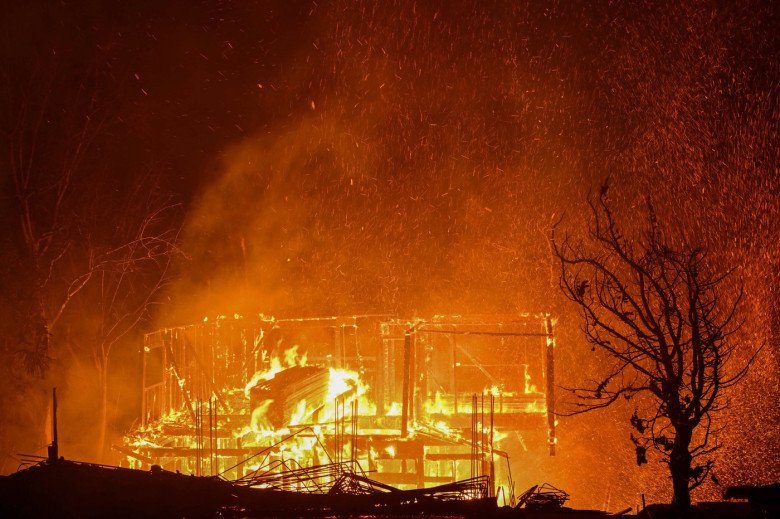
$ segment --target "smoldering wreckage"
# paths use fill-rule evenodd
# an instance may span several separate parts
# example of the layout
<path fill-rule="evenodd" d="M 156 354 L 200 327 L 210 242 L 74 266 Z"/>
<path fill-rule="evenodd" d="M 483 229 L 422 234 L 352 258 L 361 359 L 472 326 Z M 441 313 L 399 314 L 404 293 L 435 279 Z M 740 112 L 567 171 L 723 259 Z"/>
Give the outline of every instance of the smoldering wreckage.
<path fill-rule="evenodd" d="M 567 493 L 548 484 L 537 485 L 516 496 L 504 440 L 514 433 L 538 439 L 535 445 L 555 455 L 554 319 L 548 314 L 439 317 L 427 320 L 411 320 L 382 315 L 297 319 L 225 317 L 147 334 L 141 352 L 142 361 L 140 425 L 111 447 L 123 457 L 119 467 L 69 461 L 59 455 L 54 391 L 53 441 L 47 458 L 25 457 L 29 465 L 12 475 L 0 478 L 0 511 L 4 517 L 248 517 L 410 516 L 485 517 L 617 517 L 632 514 L 631 508 L 617 513 L 566 508 Z M 704 517 L 780 517 L 780 484 L 763 487 L 731 487 L 726 494 L 738 502 L 700 503 L 692 512 Z M 636 512 L 637 517 L 662 517 L 671 512 L 667 507 L 652 505 Z"/>

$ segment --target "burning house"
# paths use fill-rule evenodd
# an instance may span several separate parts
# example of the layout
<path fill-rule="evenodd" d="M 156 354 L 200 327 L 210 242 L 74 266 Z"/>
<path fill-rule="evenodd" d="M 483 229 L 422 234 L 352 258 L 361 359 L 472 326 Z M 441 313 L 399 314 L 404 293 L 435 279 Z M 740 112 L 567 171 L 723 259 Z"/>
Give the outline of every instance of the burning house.
<path fill-rule="evenodd" d="M 191 325 L 159 330 L 146 335 L 142 352 L 141 423 L 113 448 L 122 454 L 125 466 L 144 469 L 152 465 L 198 475 L 219 475 L 236 480 L 259 474 L 293 475 L 302 468 L 349 463 L 371 472 L 374 480 L 404 488 L 422 488 L 480 476 L 491 476 L 491 493 L 512 491 L 509 455 L 504 446 L 506 439 L 536 433 L 553 455 L 555 446 L 554 394 L 554 320 L 547 314 L 438 317 L 411 321 L 383 315 L 294 319 L 223 317 Z M 285 485 L 297 488 L 292 475 Z"/>

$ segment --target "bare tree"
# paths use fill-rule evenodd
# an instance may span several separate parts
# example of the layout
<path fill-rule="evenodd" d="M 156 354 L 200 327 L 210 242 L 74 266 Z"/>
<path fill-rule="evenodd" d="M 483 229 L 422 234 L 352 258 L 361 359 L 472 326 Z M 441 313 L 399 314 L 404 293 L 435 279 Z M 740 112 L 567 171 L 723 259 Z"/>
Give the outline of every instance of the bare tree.
<path fill-rule="evenodd" d="M 91 254 L 99 254 L 99 260 L 93 272 L 92 282 L 85 290 L 84 300 L 90 302 L 92 318 L 88 320 L 92 325 L 85 331 L 89 339 L 89 354 L 98 376 L 100 399 L 100 424 L 97 445 L 97 458 L 102 460 L 105 448 L 108 419 L 109 363 L 113 349 L 133 332 L 150 319 L 152 307 L 160 302 L 161 293 L 171 279 L 171 267 L 174 260 L 181 252 L 178 246 L 178 228 L 171 223 L 179 220 L 175 215 L 179 205 L 170 203 L 155 196 L 153 173 L 151 172 L 135 184 L 134 190 L 123 197 L 124 203 L 118 206 L 111 240 L 104 236 L 103 243 L 90 246 Z"/>
<path fill-rule="evenodd" d="M 0 243 L 3 250 L 0 274 L 3 290 L 0 294 L 0 310 L 11 317 L 0 322 L 0 353 L 3 359 L 0 376 L 0 408 L 7 417 L 16 414 L 7 427 L 0 428 L 0 471 L 12 466 L 12 452 L 34 452 L 46 443 L 43 423 L 51 379 L 46 381 L 52 356 L 51 344 L 66 311 L 92 278 L 96 265 L 95 261 L 74 262 L 85 257 L 79 253 L 83 228 L 78 226 L 75 214 L 79 208 L 74 196 L 84 184 L 94 160 L 95 145 L 110 122 L 98 84 L 99 73 L 94 66 L 78 73 L 78 81 L 70 82 L 75 63 L 54 44 L 42 44 L 26 55 L 16 54 L 13 49 L 28 47 L 6 33 L 0 48 L 0 93 L 0 135 L 3 145 L 0 162 L 0 216 L 6 224 Z"/>
<path fill-rule="evenodd" d="M 588 227 L 588 240 L 556 239 L 554 228 L 551 238 L 552 250 L 560 265 L 560 285 L 566 297 L 578 305 L 584 317 L 584 331 L 589 343 L 607 353 L 612 363 L 591 387 L 572 390 L 579 398 L 571 415 L 606 407 L 623 398 L 632 400 L 638 405 L 630 420 L 638 464 L 645 463 L 648 449 L 653 448 L 669 466 L 673 488 L 673 504 L 683 508 L 690 507 L 690 491 L 700 485 L 711 471 L 713 461 L 709 455 L 720 446 L 714 436 L 713 415 L 729 406 L 723 390 L 735 385 L 745 374 L 751 362 L 736 371 L 730 367 L 737 346 L 733 336 L 742 324 L 735 315 L 743 294 L 741 287 L 727 295 L 726 282 L 731 272 L 717 274 L 712 272 L 706 250 L 685 245 L 672 247 L 659 226 L 652 205 L 648 202 L 647 224 L 644 231 L 631 238 L 621 233 L 611 208 L 606 182 L 596 197 L 588 200 L 594 218 Z"/>
<path fill-rule="evenodd" d="M 14 318 L 1 320 L 0 355 L 21 361 L 2 363 L 12 381 L 3 382 L 0 406 L 17 407 L 21 400 L 39 418 L 23 425 L 28 430 L 11 438 L 10 428 L 0 428 L 0 450 L 5 451 L 42 428 L 44 401 L 31 406 L 33 386 L 46 385 L 50 359 L 70 350 L 73 359 L 92 359 L 100 386 L 101 400 L 99 454 L 103 452 L 107 419 L 108 363 L 113 347 L 144 322 L 170 276 L 170 263 L 176 252 L 180 219 L 176 206 L 161 193 L 155 173 L 150 169 L 139 178 L 126 162 L 117 164 L 124 134 L 123 112 L 117 106 L 121 77 L 128 76 L 111 68 L 109 59 L 100 54 L 59 51 L 56 41 L 30 59 L 22 59 L 0 46 L 0 52 L 7 61 L 0 69 L 3 101 L 0 105 L 0 134 L 6 147 L 0 155 L 0 170 L 7 174 L 0 179 L 0 214 L 9 226 L 0 241 L 3 248 L 1 273 L 4 289 L 0 297 L 0 309 L 13 313 Z M 64 349 L 52 348 L 53 341 Z"/>
<path fill-rule="evenodd" d="M 72 300 L 89 281 L 94 271 L 95 264 L 88 263 L 68 277 L 61 275 L 60 268 L 74 247 L 74 237 L 68 222 L 73 220 L 71 198 L 79 170 L 96 134 L 100 131 L 104 118 L 97 109 L 94 95 L 87 92 L 91 87 L 86 79 L 70 100 L 69 110 L 58 111 L 51 94 L 55 91 L 54 76 L 41 70 L 46 64 L 39 64 L 28 76 L 27 83 L 15 82 L 7 71 L 5 77 L 8 96 L 7 110 L 4 114 L 3 134 L 7 143 L 6 166 L 12 180 L 12 197 L 8 200 L 16 214 L 21 245 L 20 256 L 26 264 L 30 279 L 28 289 L 34 300 L 35 310 L 22 325 L 28 330 L 17 352 L 28 372 L 43 376 L 49 363 L 49 343 L 51 332 Z M 60 135 L 58 142 L 54 143 L 55 133 Z"/>

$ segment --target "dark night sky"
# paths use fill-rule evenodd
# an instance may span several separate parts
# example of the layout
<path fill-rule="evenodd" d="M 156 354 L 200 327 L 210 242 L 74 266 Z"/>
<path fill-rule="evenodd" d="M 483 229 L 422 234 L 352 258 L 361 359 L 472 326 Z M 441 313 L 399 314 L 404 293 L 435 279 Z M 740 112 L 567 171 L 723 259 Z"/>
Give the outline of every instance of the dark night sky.
<path fill-rule="evenodd" d="M 38 68 L 36 80 L 54 82 L 53 100 L 64 111 L 83 83 L 109 111 L 114 126 L 102 144 L 113 166 L 132 168 L 132 162 L 154 161 L 161 173 L 170 179 L 172 188 L 189 198 L 204 174 L 205 167 L 224 146 L 254 132 L 297 109 L 286 91 L 276 96 L 271 81 L 278 81 L 304 42 L 309 43 L 312 21 L 309 4 L 249 2 L 238 5 L 217 3 L 163 2 L 33 2 L 16 4 L 4 15 L 5 25 L 4 57 L 14 73 L 14 81 L 24 81 Z M 271 94 L 265 97 L 259 86 L 266 83 Z"/>
<path fill-rule="evenodd" d="M 183 204 L 170 225 L 181 225 L 185 255 L 164 304 L 144 328 L 202 320 L 203 315 L 263 312 L 296 316 L 389 311 L 407 315 L 471 312 L 553 311 L 561 318 L 563 376 L 578 379 L 577 366 L 598 364 L 582 357 L 577 317 L 555 291 L 543 229 L 565 212 L 567 228 L 576 233 L 587 219 L 584 197 L 610 173 L 625 227 L 631 229 L 647 195 L 677 239 L 709 246 L 716 264 L 738 267 L 748 290 L 746 352 L 770 335 L 772 318 L 777 321 L 780 155 L 780 16 L 776 2 L 527 2 L 446 1 L 436 2 L 150 1 L 124 2 L 7 2 L 0 17 L 1 125 L 11 152 L 18 115 L 45 106 L 33 172 L 43 183 L 60 169 L 88 112 L 95 122 L 75 178 L 69 205 L 80 225 L 68 235 L 77 241 L 112 233 L 117 205 L 145 171 L 154 176 L 160 195 Z M 725 456 L 733 473 L 756 480 L 777 455 L 772 402 L 755 395 L 780 395 L 777 341 L 771 341 L 740 405 L 738 435 L 755 435 L 758 448 L 735 442 Z M 23 255 L 13 252 L 19 235 L 11 174 L 3 177 L 7 253 L 0 260 L 8 293 L 24 293 Z M 569 438 L 575 464 L 592 463 L 599 456 L 582 451 L 598 442 L 594 422 L 578 423 Z M 58 330 L 52 354 L 65 372 L 69 363 Z M 571 480 L 603 495 L 604 485 Z M 3 153 L 0 166 L 8 172 L 13 155 Z M 621 499 L 633 499 L 630 488 L 615 488 Z M 641 481 L 642 476 L 626 468 L 625 481 Z M 606 456 L 614 473 L 624 459 Z M 69 315 L 77 331 L 79 314 Z"/>

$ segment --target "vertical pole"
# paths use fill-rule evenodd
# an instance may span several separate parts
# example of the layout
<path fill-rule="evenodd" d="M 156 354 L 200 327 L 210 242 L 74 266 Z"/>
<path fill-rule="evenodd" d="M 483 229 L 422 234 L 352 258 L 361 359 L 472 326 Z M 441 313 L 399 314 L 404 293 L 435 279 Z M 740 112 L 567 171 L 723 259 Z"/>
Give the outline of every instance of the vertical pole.
<path fill-rule="evenodd" d="M 377 409 L 376 416 L 385 416 L 384 402 L 385 392 L 385 375 L 387 352 L 387 344 L 384 339 L 380 339 L 379 344 L 379 350 L 377 356 L 377 361 L 375 364 L 376 387 L 375 394 L 375 398 Z"/>
<path fill-rule="evenodd" d="M 555 406 L 554 389 L 555 385 L 554 360 L 554 352 L 555 342 L 552 318 L 547 314 L 544 321 L 546 336 L 546 400 L 548 427 L 548 438 L 551 457 L 555 455 L 556 432 L 555 431 Z"/>
<path fill-rule="evenodd" d="M 213 433 L 213 418 L 212 399 L 210 395 L 208 404 L 209 418 L 209 467 L 210 475 L 214 476 L 214 456 Z"/>
<path fill-rule="evenodd" d="M 484 392 L 482 392 L 480 399 L 480 422 L 479 427 L 480 449 L 480 462 L 479 466 L 480 470 L 480 476 L 482 476 L 486 473 L 485 466 L 485 424 L 484 401 Z"/>
<path fill-rule="evenodd" d="M 336 398 L 333 403 L 334 405 L 334 459 L 338 470 L 340 459 L 339 436 L 339 431 L 338 427 L 339 421 L 339 416 L 338 399 Z"/>
<path fill-rule="evenodd" d="M 428 372 L 430 361 L 431 333 L 420 334 L 420 341 L 415 341 L 414 348 L 414 362 L 416 374 L 414 378 L 415 382 L 415 386 L 414 390 L 415 399 L 413 407 L 413 419 L 418 419 L 422 420 L 425 413 L 424 401 L 428 395 Z"/>
<path fill-rule="evenodd" d="M 358 428 L 358 422 L 359 418 L 358 413 L 358 400 L 354 400 L 352 403 L 352 428 L 351 451 L 351 467 L 353 471 L 356 462 L 357 450 Z"/>
<path fill-rule="evenodd" d="M 49 462 L 53 463 L 57 462 L 59 458 L 58 449 L 58 441 L 57 418 L 57 402 L 56 387 L 54 387 L 52 393 L 52 444 L 48 447 Z"/>
<path fill-rule="evenodd" d="M 339 403 L 338 398 L 335 399 L 334 404 L 336 408 L 335 417 L 335 433 L 336 443 L 335 441 L 336 449 L 336 461 L 338 468 L 339 474 L 341 469 L 340 465 L 342 460 L 342 445 L 343 439 L 341 435 L 342 432 L 341 427 L 341 418 L 340 414 L 341 410 Z"/>
<path fill-rule="evenodd" d="M 198 417 L 197 408 L 195 408 L 194 432 L 195 444 L 195 458 L 194 462 L 195 464 L 194 471 L 195 475 L 198 475 L 197 471 L 198 459 L 198 436 L 197 432 L 198 426 Z"/>
<path fill-rule="evenodd" d="M 168 360 L 167 355 L 169 347 L 167 343 L 169 338 L 167 331 L 162 337 L 163 341 L 162 362 L 160 373 L 161 373 L 162 385 L 160 389 L 160 413 L 152 417 L 153 420 L 161 417 L 167 414 L 168 410 L 167 407 L 167 390 L 169 386 L 169 380 L 166 376 L 166 369 L 168 366 Z"/>
<path fill-rule="evenodd" d="M 148 334 L 144 336 L 144 345 L 140 348 L 141 364 L 141 426 L 147 426 L 147 413 L 146 406 L 147 408 L 146 375 L 146 353 L 148 337 Z"/>
<path fill-rule="evenodd" d="M 489 471 L 490 481 L 489 490 L 490 494 L 489 497 L 495 497 L 495 467 L 493 451 L 494 429 L 494 396 L 491 391 L 490 398 L 490 424 L 489 447 L 490 456 L 489 465 Z"/>
<path fill-rule="evenodd" d="M 333 335 L 334 349 L 336 353 L 335 363 L 337 368 L 342 369 L 343 367 L 341 337 L 338 326 L 333 326 L 332 331 L 333 331 Z"/>
<path fill-rule="evenodd" d="M 346 325 L 342 323 L 340 326 L 340 341 L 342 353 L 342 368 L 347 370 L 349 365 L 348 361 L 347 340 Z"/>
<path fill-rule="evenodd" d="M 450 379 L 449 383 L 450 387 L 450 393 L 453 398 L 453 411 L 456 416 L 458 413 L 458 400 L 456 376 L 456 367 L 457 363 L 456 350 L 456 345 L 454 336 L 447 336 L 450 347 Z"/>
<path fill-rule="evenodd" d="M 346 416 L 345 407 L 345 403 L 343 398 L 341 398 L 339 403 L 340 407 L 340 459 L 343 463 L 344 459 L 345 437 L 346 427 L 345 420 Z"/>
<path fill-rule="evenodd" d="M 404 335 L 404 363 L 402 395 L 401 436 L 405 438 L 408 434 L 408 427 L 410 396 L 411 360 L 411 333 L 407 330 Z"/>
<path fill-rule="evenodd" d="M 398 399 L 398 392 L 396 376 L 397 371 L 396 368 L 396 346 L 398 341 L 394 338 L 388 339 L 388 353 L 386 369 L 384 377 L 384 381 L 386 389 L 387 401 L 391 402 Z"/>
<path fill-rule="evenodd" d="M 219 464 L 218 457 L 219 453 L 218 416 L 217 398 L 215 396 L 214 401 L 214 437 L 215 447 L 214 458 L 215 468 L 214 473 L 219 475 Z"/>
<path fill-rule="evenodd" d="M 474 408 L 473 395 L 472 397 L 471 423 L 470 421 L 471 429 L 471 434 L 470 457 L 470 471 L 469 476 L 472 480 L 474 476 Z"/>
<path fill-rule="evenodd" d="M 408 415 L 410 422 L 414 423 L 417 416 L 416 396 L 417 392 L 417 337 L 415 332 L 415 335 L 410 336 L 410 352 L 409 375 L 409 388 L 408 407 L 409 405 Z"/>
<path fill-rule="evenodd" d="M 425 470 L 425 450 L 424 441 L 418 437 L 412 440 L 414 443 L 415 463 L 415 467 L 417 475 L 417 488 L 421 489 L 425 487 L 425 479 L 426 475 Z"/>
<path fill-rule="evenodd" d="M 472 479 L 476 477 L 477 465 L 477 397 L 475 393 L 472 396 L 471 430 L 471 443 L 470 476 Z"/>
<path fill-rule="evenodd" d="M 236 479 L 241 479 L 244 475 L 244 464 L 242 463 L 236 467 Z M 243 447 L 241 435 L 236 438 L 236 446 L 239 450 Z M 242 458 L 236 457 L 236 462 Z"/>

